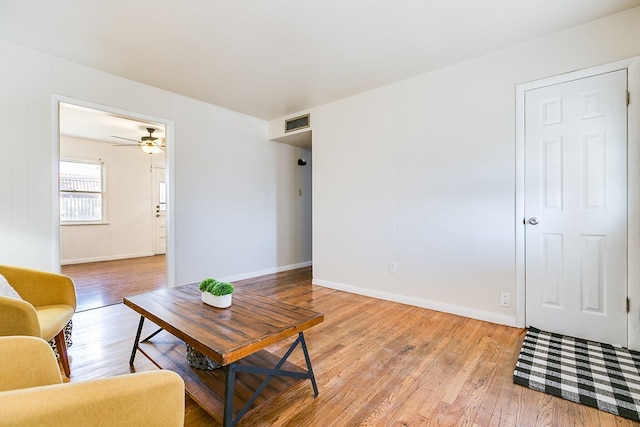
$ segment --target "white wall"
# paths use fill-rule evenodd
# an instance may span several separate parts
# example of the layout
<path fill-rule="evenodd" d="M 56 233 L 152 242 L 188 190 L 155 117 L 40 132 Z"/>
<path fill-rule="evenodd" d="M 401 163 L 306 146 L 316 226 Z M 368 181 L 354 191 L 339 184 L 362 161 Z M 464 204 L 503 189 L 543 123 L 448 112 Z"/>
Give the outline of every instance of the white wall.
<path fill-rule="evenodd" d="M 286 245 L 308 246 L 310 242 L 300 242 L 306 235 L 295 235 L 296 231 L 278 224 L 276 208 L 286 211 L 299 202 L 297 192 L 293 195 L 280 178 L 296 172 L 299 149 L 267 141 L 267 123 L 261 120 L 5 43 L 0 41 L 0 128 L 3 134 L 0 144 L 0 263 L 21 265 L 55 271 L 59 269 L 56 162 L 57 118 L 53 116 L 55 96 L 82 101 L 95 107 L 106 107 L 168 123 L 172 140 L 168 140 L 167 167 L 170 182 L 168 219 L 170 226 L 169 257 L 175 256 L 175 271 L 170 271 L 169 282 L 184 283 L 196 281 L 206 276 L 229 277 L 276 270 L 310 262 L 305 251 L 288 250 Z"/>
<path fill-rule="evenodd" d="M 149 155 L 144 153 L 135 146 L 125 147 L 97 141 L 68 137 L 60 137 L 60 158 L 103 160 L 105 175 L 106 224 L 64 225 L 60 227 L 60 256 L 61 264 L 70 264 L 154 255 L 153 232 L 155 210 L 153 204 L 153 178 L 151 166 L 165 167 L 164 153 Z"/>
<path fill-rule="evenodd" d="M 511 325 L 516 323 L 515 309 L 498 306 L 499 291 L 516 292 L 516 233 L 521 233 L 521 219 L 515 218 L 515 86 L 520 83 L 640 55 L 640 8 L 632 11 L 556 34 L 528 44 L 422 75 L 310 110 L 313 133 L 314 169 L 314 283 Z M 283 124 L 281 119 L 270 122 L 270 137 L 277 137 Z M 397 262 L 397 273 L 388 273 L 388 261 Z"/>

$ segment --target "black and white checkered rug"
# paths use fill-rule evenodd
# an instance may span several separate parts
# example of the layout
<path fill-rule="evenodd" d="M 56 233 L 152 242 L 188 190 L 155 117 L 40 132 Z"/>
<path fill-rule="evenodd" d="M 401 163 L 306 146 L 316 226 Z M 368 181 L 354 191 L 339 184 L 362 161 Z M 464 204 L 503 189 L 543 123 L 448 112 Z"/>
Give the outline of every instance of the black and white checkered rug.
<path fill-rule="evenodd" d="M 513 377 L 514 383 L 579 403 L 587 405 L 630 419 L 640 421 L 640 352 L 614 347 L 610 345 L 574 338 L 530 328 L 527 332 L 515 368 Z"/>

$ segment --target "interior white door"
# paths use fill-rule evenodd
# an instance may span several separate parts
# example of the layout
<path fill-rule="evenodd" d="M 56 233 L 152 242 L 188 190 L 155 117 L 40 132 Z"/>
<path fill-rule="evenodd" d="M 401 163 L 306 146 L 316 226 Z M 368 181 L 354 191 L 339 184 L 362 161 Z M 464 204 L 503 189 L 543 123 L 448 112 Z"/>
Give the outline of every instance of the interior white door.
<path fill-rule="evenodd" d="M 627 342 L 627 110 L 626 96 L 627 86 L 626 69 L 532 90 L 525 92 L 525 178 L 526 324 L 537 328 L 592 340 L 625 346 Z"/>
<path fill-rule="evenodd" d="M 166 254 L 166 237 L 167 233 L 166 218 L 166 209 L 167 205 L 166 190 L 165 168 L 155 167 L 154 170 L 154 188 L 153 192 L 154 214 L 154 250 L 155 254 Z"/>

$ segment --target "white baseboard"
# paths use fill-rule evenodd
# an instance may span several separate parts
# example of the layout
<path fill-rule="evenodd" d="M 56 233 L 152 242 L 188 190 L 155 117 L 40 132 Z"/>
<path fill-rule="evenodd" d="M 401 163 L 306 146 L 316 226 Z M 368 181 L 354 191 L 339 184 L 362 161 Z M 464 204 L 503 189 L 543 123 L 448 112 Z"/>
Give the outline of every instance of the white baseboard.
<path fill-rule="evenodd" d="M 61 260 L 59 264 L 63 265 L 78 264 L 94 262 L 109 261 L 132 258 L 153 256 L 156 254 L 152 252 L 144 253 L 139 253 L 110 256 L 97 257 L 87 258 L 69 259 Z"/>
<path fill-rule="evenodd" d="M 217 280 L 229 282 L 247 279 L 280 272 L 285 271 L 291 270 L 299 268 L 311 266 L 313 261 L 307 261 L 301 263 L 293 264 L 257 271 L 247 273 L 243 273 L 238 275 L 228 276 Z"/>
<path fill-rule="evenodd" d="M 496 313 L 460 306 L 424 299 L 363 288 L 331 281 L 314 278 L 312 281 L 313 284 L 329 288 L 348 292 L 356 294 L 409 305 L 438 311 L 507 326 L 516 327 L 516 319 L 513 317 Z"/>

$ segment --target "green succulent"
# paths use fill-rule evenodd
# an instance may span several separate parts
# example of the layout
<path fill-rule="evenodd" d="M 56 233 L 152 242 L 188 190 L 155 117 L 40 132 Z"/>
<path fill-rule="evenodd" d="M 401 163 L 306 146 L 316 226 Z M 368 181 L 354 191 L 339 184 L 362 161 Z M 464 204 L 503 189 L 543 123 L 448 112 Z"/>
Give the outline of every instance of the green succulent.
<path fill-rule="evenodd" d="M 209 292 L 213 294 L 213 295 L 220 296 L 231 294 L 235 291 L 234 287 L 231 283 L 227 282 L 217 282 Z"/>
<path fill-rule="evenodd" d="M 220 282 L 213 278 L 208 278 L 201 281 L 199 285 L 199 290 L 203 292 L 208 292 L 215 296 L 221 296 L 234 293 L 234 287 L 231 283 L 227 282 Z"/>
<path fill-rule="evenodd" d="M 199 285 L 199 290 L 203 292 L 210 292 L 210 289 L 219 282 L 216 279 L 212 278 L 207 278 L 203 280 L 202 280 Z"/>

